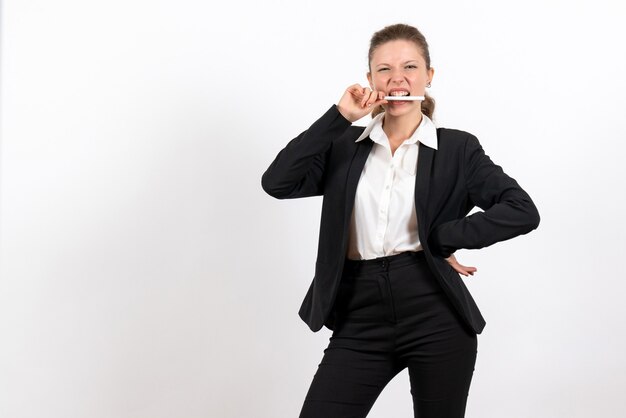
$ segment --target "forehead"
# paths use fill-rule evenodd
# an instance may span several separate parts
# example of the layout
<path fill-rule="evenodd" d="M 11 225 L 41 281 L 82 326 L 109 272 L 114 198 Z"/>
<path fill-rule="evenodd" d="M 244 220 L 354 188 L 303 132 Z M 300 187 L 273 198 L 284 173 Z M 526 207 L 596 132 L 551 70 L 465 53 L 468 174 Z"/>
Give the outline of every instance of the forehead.
<path fill-rule="evenodd" d="M 372 57 L 372 64 L 382 63 L 401 62 L 412 60 L 417 60 L 421 62 L 425 62 L 420 49 L 413 41 L 403 40 L 394 40 L 382 44 L 374 50 Z"/>

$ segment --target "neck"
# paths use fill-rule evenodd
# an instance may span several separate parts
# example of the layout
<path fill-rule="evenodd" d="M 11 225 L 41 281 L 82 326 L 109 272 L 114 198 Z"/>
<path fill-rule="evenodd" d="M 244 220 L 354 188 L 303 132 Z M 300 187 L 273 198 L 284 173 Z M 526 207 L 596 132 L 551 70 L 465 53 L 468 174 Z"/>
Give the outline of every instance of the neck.
<path fill-rule="evenodd" d="M 417 114 L 413 112 L 400 116 L 392 116 L 386 113 L 383 120 L 383 130 L 391 142 L 401 142 L 411 137 L 421 122 L 422 120 L 422 115 L 421 110 Z"/>

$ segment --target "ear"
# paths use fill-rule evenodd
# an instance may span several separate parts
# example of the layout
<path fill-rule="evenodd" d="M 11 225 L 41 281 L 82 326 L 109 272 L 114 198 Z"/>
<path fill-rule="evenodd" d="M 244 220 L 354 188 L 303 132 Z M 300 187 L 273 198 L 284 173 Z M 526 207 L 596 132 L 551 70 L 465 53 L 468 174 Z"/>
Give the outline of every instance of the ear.
<path fill-rule="evenodd" d="M 431 82 L 432 82 L 434 74 L 434 72 L 435 72 L 433 67 L 432 67 L 426 72 L 428 73 L 428 77 L 430 81 Z"/>
<path fill-rule="evenodd" d="M 374 90 L 375 90 L 373 85 L 372 80 L 371 72 L 368 72 L 366 73 L 367 79 L 371 89 Z"/>

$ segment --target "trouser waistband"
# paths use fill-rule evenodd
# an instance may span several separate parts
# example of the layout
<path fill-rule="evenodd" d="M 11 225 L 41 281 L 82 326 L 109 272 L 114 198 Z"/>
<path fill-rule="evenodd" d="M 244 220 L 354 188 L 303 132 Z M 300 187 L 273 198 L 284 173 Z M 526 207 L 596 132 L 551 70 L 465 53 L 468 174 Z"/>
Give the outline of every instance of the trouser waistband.
<path fill-rule="evenodd" d="M 354 260 L 346 259 L 344 266 L 344 273 L 357 274 L 368 274 L 387 271 L 422 261 L 425 261 L 424 251 L 420 251 L 414 252 L 410 251 L 390 256 L 380 257 L 375 259 L 363 260 Z"/>

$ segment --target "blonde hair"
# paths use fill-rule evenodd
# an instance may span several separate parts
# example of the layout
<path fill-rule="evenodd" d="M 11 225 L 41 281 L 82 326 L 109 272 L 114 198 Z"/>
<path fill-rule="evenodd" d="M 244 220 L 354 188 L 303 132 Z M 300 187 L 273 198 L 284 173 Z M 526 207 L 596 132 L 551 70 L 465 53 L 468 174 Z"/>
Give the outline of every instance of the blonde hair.
<path fill-rule="evenodd" d="M 430 70 L 430 58 L 428 44 L 423 34 L 416 28 L 412 26 L 404 24 L 395 24 L 386 27 L 374 33 L 371 39 L 368 57 L 368 67 L 371 73 L 370 65 L 374 51 L 380 46 L 388 42 L 396 40 L 405 40 L 414 42 L 420 50 L 425 61 L 427 70 Z M 435 108 L 435 100 L 425 92 L 425 99 L 421 104 L 422 113 L 432 119 Z M 372 117 L 384 112 L 383 106 L 377 106 L 372 112 Z"/>

